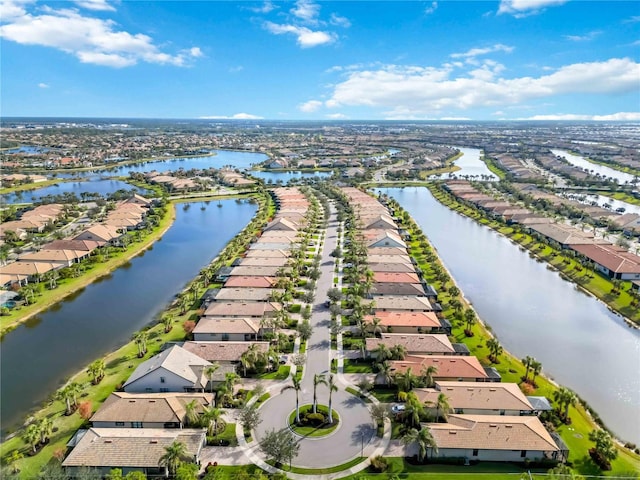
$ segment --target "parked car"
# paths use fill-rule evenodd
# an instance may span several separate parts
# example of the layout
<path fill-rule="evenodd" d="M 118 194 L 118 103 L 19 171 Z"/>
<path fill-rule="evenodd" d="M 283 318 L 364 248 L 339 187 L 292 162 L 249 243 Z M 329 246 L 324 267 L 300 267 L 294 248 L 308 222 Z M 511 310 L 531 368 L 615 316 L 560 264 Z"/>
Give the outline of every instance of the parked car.
<path fill-rule="evenodd" d="M 279 358 L 279 363 L 282 365 L 286 364 L 288 361 L 288 356 L 286 355 L 281 355 Z"/>
<path fill-rule="evenodd" d="M 391 409 L 392 413 L 397 414 L 404 412 L 406 408 L 405 404 L 396 404 L 391 407 Z"/>

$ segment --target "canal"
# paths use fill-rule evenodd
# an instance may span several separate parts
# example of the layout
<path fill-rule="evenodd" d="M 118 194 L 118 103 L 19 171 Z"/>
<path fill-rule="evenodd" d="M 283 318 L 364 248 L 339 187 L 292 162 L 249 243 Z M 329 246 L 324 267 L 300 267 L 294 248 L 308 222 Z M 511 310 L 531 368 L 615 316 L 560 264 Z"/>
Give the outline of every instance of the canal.
<path fill-rule="evenodd" d="M 499 179 L 494 173 L 490 171 L 486 164 L 480 159 L 482 151 L 474 148 L 460 147 L 452 147 L 458 149 L 462 154 L 462 156 L 455 160 L 453 163 L 461 169 L 453 173 L 452 176 L 460 178 L 468 176 L 472 178 L 495 181 Z"/>
<path fill-rule="evenodd" d="M 576 155 L 568 151 L 556 149 L 552 149 L 551 152 L 557 156 L 564 157 L 570 164 L 599 175 L 604 178 L 610 177 L 616 179 L 618 183 L 623 184 L 626 182 L 633 182 L 634 176 L 630 174 L 616 170 L 612 168 L 591 162 L 579 155 Z"/>
<path fill-rule="evenodd" d="M 530 355 L 542 362 L 545 373 L 556 381 L 573 389 L 595 409 L 609 428 L 625 441 L 640 443 L 640 425 L 637 418 L 640 407 L 640 331 L 628 327 L 621 318 L 609 311 L 604 304 L 577 289 L 573 283 L 563 280 L 558 273 L 548 269 L 546 263 L 536 261 L 505 237 L 443 206 L 423 187 L 376 189 L 395 198 L 412 216 L 437 250 L 440 257 L 481 318 L 490 326 L 504 347 L 519 358 Z"/>
<path fill-rule="evenodd" d="M 4 336 L 0 346 L 0 370 L 2 385 L 0 401 L 2 405 L 0 421 L 4 431 L 20 422 L 28 412 L 38 406 L 70 376 L 87 364 L 128 341 L 133 333 L 154 320 L 174 297 L 251 219 L 258 207 L 245 201 L 223 200 L 221 209 L 213 202 L 207 206 L 199 201 L 186 210 L 182 204 L 176 205 L 176 220 L 163 237 L 150 248 L 108 276 L 92 284 L 61 303 L 29 320 Z"/>

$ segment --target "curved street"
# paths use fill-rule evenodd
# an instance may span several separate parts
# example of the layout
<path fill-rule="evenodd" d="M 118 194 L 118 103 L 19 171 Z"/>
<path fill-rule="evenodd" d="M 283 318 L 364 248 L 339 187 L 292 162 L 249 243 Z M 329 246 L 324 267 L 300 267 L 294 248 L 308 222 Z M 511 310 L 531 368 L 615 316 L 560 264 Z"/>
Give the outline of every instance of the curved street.
<path fill-rule="evenodd" d="M 333 409 L 338 412 L 341 421 L 337 430 L 328 436 L 320 438 L 300 438 L 300 451 L 291 464 L 299 467 L 322 468 L 343 464 L 360 455 L 369 456 L 381 445 L 380 439 L 375 436 L 375 428 L 366 404 L 358 397 L 345 391 L 345 383 L 338 381 L 339 390 L 333 393 Z M 320 277 L 317 282 L 316 296 L 310 321 L 313 327 L 313 334 L 307 343 L 306 362 L 303 373 L 300 397 L 300 406 L 313 402 L 313 376 L 317 373 L 328 375 L 330 371 L 331 355 L 330 315 L 325 303 L 328 291 L 333 285 L 335 261 L 330 255 L 337 245 L 337 221 L 335 209 L 332 204 L 321 256 Z M 255 430 L 256 440 L 260 440 L 268 430 L 286 428 L 288 416 L 295 408 L 295 392 L 291 389 L 280 394 L 281 385 L 271 390 L 271 398 L 260 407 L 262 422 Z M 328 404 L 328 388 L 320 384 L 317 390 L 319 403 Z M 288 385 L 292 382 L 288 380 L 284 385 Z"/>

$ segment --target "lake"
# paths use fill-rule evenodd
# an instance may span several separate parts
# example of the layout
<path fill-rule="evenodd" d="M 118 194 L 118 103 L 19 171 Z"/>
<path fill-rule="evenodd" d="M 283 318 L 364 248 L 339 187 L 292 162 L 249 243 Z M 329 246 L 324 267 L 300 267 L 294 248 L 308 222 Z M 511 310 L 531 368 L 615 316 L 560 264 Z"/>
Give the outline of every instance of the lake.
<path fill-rule="evenodd" d="M 545 374 L 574 390 L 595 409 L 609 428 L 625 441 L 640 443 L 640 424 L 637 420 L 640 409 L 640 331 L 627 326 L 619 316 L 609 311 L 603 303 L 577 289 L 573 283 L 564 280 L 545 263 L 536 261 L 505 237 L 443 206 L 423 187 L 376 189 L 395 198 L 413 217 L 435 248 L 447 268 L 480 317 L 490 326 L 504 347 L 519 358 L 529 355 L 542 362 Z"/>

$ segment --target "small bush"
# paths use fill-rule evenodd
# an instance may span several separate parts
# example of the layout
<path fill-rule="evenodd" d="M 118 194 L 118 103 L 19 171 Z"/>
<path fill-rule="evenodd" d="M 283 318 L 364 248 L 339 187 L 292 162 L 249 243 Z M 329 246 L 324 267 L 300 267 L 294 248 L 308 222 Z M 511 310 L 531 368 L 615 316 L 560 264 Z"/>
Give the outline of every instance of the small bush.
<path fill-rule="evenodd" d="M 599 453 L 595 448 L 591 448 L 589 451 L 590 456 L 592 459 L 598 466 L 601 470 L 606 471 L 611 470 L 611 466 L 610 462 Z"/>
<path fill-rule="evenodd" d="M 302 420 L 302 423 L 306 425 L 317 426 L 321 425 L 326 422 L 325 421 L 325 416 L 321 413 L 317 412 L 319 413 L 309 413 L 305 414 Z"/>
<path fill-rule="evenodd" d="M 388 460 L 381 456 L 377 456 L 371 459 L 371 469 L 372 471 L 377 473 L 381 473 L 387 470 L 388 468 Z"/>

